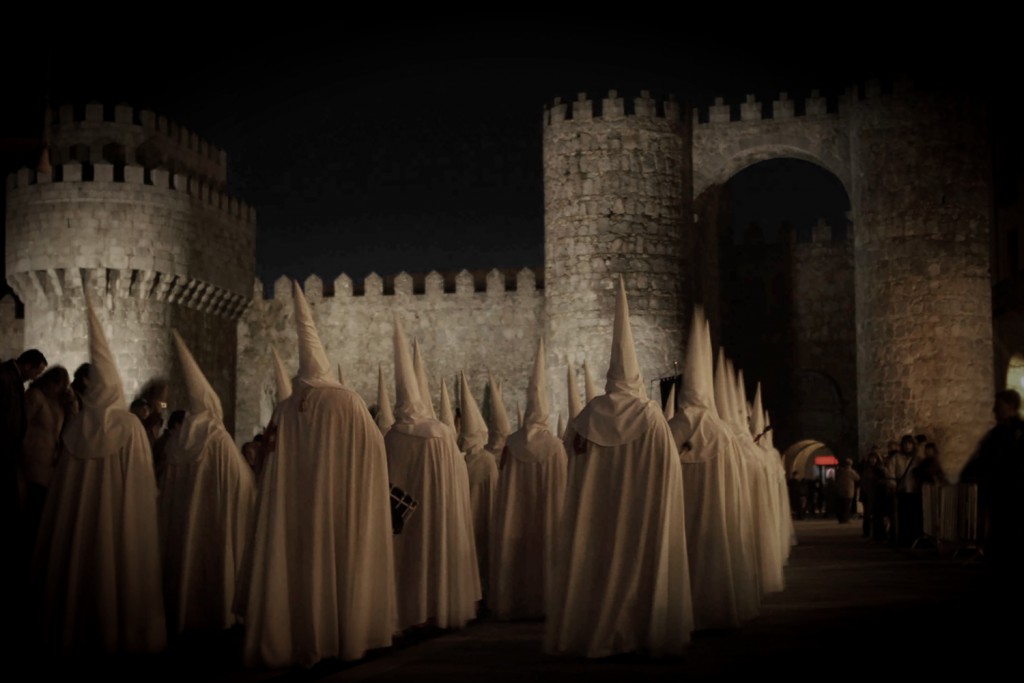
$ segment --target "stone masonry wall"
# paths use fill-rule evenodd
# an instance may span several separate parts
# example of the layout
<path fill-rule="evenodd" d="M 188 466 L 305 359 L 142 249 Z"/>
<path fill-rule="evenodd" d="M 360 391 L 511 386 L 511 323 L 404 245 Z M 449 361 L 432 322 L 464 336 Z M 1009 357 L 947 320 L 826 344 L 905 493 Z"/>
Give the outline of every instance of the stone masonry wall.
<path fill-rule="evenodd" d="M 545 278 L 548 368 L 563 378 L 567 361 L 577 366 L 587 359 L 594 380 L 602 387 L 608 364 L 618 275 L 624 275 L 641 370 L 647 382 L 676 374 L 675 362 L 682 364 L 689 304 L 684 295 L 684 232 L 690 224 L 688 131 L 677 102 L 663 102 L 664 117 L 658 115 L 656 102 L 644 93 L 634 101 L 634 113 L 626 115 L 623 100 L 613 91 L 602 102 L 600 115 L 595 114 L 594 104 L 583 96 L 570 109 L 558 102 L 546 113 L 544 135 L 545 237 Z M 565 381 L 560 379 L 553 386 L 558 406 L 565 406 Z"/>
<path fill-rule="evenodd" d="M 25 169 L 7 178 L 7 279 L 25 305 L 24 345 L 41 349 L 52 363 L 74 368 L 88 357 L 82 287 L 93 286 L 113 325 L 111 333 L 129 400 L 145 382 L 157 376 L 170 378 L 170 407 L 183 407 L 184 394 L 171 344 L 170 327 L 178 327 L 221 397 L 229 430 L 233 425 L 235 386 L 236 320 L 248 303 L 255 264 L 255 217 L 252 209 L 192 178 L 128 165 L 116 173 L 113 164 L 89 164 L 92 177 L 83 179 L 83 165 L 70 163 L 54 168 L 53 175 Z"/>
<path fill-rule="evenodd" d="M 478 403 L 483 401 L 488 368 L 496 375 L 514 429 L 517 401 L 525 409 L 526 390 L 533 364 L 537 340 L 543 329 L 544 291 L 537 288 L 534 271 L 524 269 L 518 273 L 513 290 L 507 288 L 505 275 L 495 269 L 488 274 L 485 291 L 475 291 L 472 274 L 464 271 L 455 278 L 454 291 L 447 292 L 442 274 L 427 274 L 423 293 L 414 293 L 412 277 L 404 273 L 395 277 L 393 294 L 384 295 L 383 279 L 373 273 L 364 280 L 364 294 L 354 296 L 352 279 L 343 274 L 334 281 L 334 295 L 325 297 L 322 279 L 312 275 L 303 285 L 329 359 L 342 367 L 345 385 L 359 393 L 369 407 L 377 403 L 378 365 L 383 366 L 390 400 L 395 401 L 393 362 L 393 320 L 398 315 L 410 340 L 418 339 L 428 369 L 432 404 L 438 410 L 441 376 L 447 380 L 450 397 L 457 408 L 459 371 L 465 371 Z M 257 281 L 255 299 L 240 320 L 238 338 L 238 428 L 235 438 L 242 443 L 266 425 L 276 399 L 272 346 L 278 350 L 291 376 L 298 371 L 298 357 L 291 282 L 282 276 L 275 284 L 272 298 L 262 298 L 263 285 Z M 565 374 L 560 375 L 549 368 L 549 381 Z M 566 409 L 552 403 L 552 411 Z"/>
<path fill-rule="evenodd" d="M 873 87 L 854 109 L 851 133 L 855 222 L 856 300 L 860 442 L 865 446 L 884 443 L 905 433 L 926 433 L 937 440 L 943 467 L 949 475 L 957 475 L 991 421 L 993 353 L 989 233 L 991 220 L 990 160 L 979 112 L 956 98 L 912 92 L 907 85 L 897 84 L 892 95 L 882 95 Z"/>
<path fill-rule="evenodd" d="M 790 337 L 794 346 L 794 370 L 800 373 L 817 373 L 825 376 L 817 386 L 826 386 L 833 383 L 838 395 L 840 413 L 828 417 L 829 434 L 809 431 L 814 414 L 828 407 L 810 397 L 796 406 L 795 421 L 803 428 L 805 437 L 822 440 L 844 456 L 855 458 L 858 453 L 857 426 L 856 342 L 853 247 L 852 239 L 838 239 L 829 226 L 820 223 L 813 229 L 811 242 L 798 242 L 792 245 L 792 309 Z"/>

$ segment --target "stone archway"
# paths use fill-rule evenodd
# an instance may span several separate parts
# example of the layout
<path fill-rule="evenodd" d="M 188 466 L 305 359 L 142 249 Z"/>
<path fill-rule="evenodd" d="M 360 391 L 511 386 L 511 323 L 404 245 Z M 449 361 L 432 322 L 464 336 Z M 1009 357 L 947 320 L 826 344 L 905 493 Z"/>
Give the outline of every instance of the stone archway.
<path fill-rule="evenodd" d="M 703 265 L 696 302 L 707 301 L 714 336 L 751 383 L 746 390 L 753 391 L 756 380 L 762 382 L 766 407 L 771 411 L 777 442 L 784 445 L 813 432 L 845 456 L 857 457 L 857 377 L 853 235 L 851 197 L 843 178 L 829 169 L 835 166 L 805 151 L 782 145 L 761 145 L 746 149 L 718 164 L 723 175 L 698 198 L 700 250 L 696 262 Z M 759 225 L 742 225 L 760 213 L 768 218 Z M 750 188 L 758 188 L 778 207 L 769 206 Z M 793 157 L 770 157 L 788 151 Z"/>

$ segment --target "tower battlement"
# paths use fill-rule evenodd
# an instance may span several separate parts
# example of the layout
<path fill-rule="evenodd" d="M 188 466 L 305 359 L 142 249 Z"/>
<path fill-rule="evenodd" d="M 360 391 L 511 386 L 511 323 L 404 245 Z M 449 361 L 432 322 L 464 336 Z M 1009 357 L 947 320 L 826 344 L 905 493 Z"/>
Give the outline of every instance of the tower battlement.
<path fill-rule="evenodd" d="M 597 120 L 612 121 L 627 118 L 639 120 L 647 119 L 651 120 L 660 119 L 673 122 L 682 120 L 682 106 L 671 94 L 663 99 L 656 99 L 646 90 L 642 90 L 639 96 L 628 100 L 632 110 L 627 110 L 627 100 L 619 96 L 617 90 L 609 90 L 607 96 L 598 101 L 588 99 L 587 93 L 583 92 L 578 93 L 576 101 L 570 103 L 562 102 L 560 98 L 555 98 L 553 104 L 545 107 L 543 121 L 545 126 L 569 125 Z"/>
<path fill-rule="evenodd" d="M 98 103 L 90 103 L 83 106 L 65 104 L 49 114 L 48 140 L 52 163 L 59 164 L 73 161 L 94 163 L 104 161 L 115 164 L 137 165 L 150 169 L 160 169 L 204 179 L 208 183 L 224 188 L 227 178 L 227 154 L 192 131 L 152 111 L 121 104 L 111 106 Z"/>

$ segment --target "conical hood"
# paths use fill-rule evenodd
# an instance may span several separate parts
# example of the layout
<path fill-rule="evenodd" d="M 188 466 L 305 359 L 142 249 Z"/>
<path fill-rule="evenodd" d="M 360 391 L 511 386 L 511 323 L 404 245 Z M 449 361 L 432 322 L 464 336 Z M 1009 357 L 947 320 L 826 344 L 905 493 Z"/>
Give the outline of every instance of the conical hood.
<path fill-rule="evenodd" d="M 450 427 L 454 430 L 455 426 L 454 415 L 452 409 L 446 382 L 442 376 L 441 382 L 440 397 L 440 407 L 439 420 Z"/>
<path fill-rule="evenodd" d="M 751 416 L 751 431 L 753 436 L 757 438 L 764 432 L 765 426 L 764 414 L 762 400 L 762 391 L 760 381 L 756 386 L 755 394 Z"/>
<path fill-rule="evenodd" d="M 418 340 L 414 341 L 414 351 L 413 362 L 421 398 L 429 414 L 432 418 L 437 419 L 437 415 L 434 409 L 430 395 L 427 373 Z"/>
<path fill-rule="evenodd" d="M 123 386 L 114 357 L 101 324 L 96 314 L 90 296 L 86 293 L 90 357 L 89 388 L 82 401 L 94 410 L 104 411 L 111 408 L 127 409 Z"/>
<path fill-rule="evenodd" d="M 525 427 L 531 437 L 536 430 L 550 431 L 549 418 L 550 413 L 546 380 L 545 350 L 543 337 L 538 342 L 533 373 L 528 386 L 526 411 L 524 417 L 521 421 L 521 428 Z"/>
<path fill-rule="evenodd" d="M 774 449 L 772 424 L 769 411 L 765 411 L 764 415 L 765 427 L 767 430 L 765 438 L 766 446 L 769 450 Z"/>
<path fill-rule="evenodd" d="M 629 316 L 629 310 L 623 278 L 620 275 L 616 304 L 611 354 L 605 389 L 607 394 L 618 393 L 632 394 L 638 397 L 643 397 L 643 382 L 637 357 Z"/>
<path fill-rule="evenodd" d="M 680 397 L 682 405 L 706 408 L 714 408 L 714 381 L 711 361 L 710 348 L 705 348 L 706 336 L 708 329 L 702 307 L 696 304 L 689 334 L 684 365 L 683 381 Z"/>
<path fill-rule="evenodd" d="M 447 429 L 432 417 L 420 395 L 419 384 L 415 370 L 410 347 L 400 320 L 396 316 L 394 326 L 395 383 L 396 388 L 395 423 L 392 428 L 404 433 L 422 437 L 441 436 Z"/>
<path fill-rule="evenodd" d="M 488 429 L 470 389 L 468 382 L 464 373 L 460 373 L 460 381 L 461 385 L 460 396 L 461 427 L 462 447 L 465 452 L 484 446 L 487 442 L 488 436 Z"/>
<path fill-rule="evenodd" d="M 340 363 L 337 365 L 338 375 L 337 373 L 338 381 L 339 383 L 344 386 L 344 380 L 343 376 L 342 367 Z"/>
<path fill-rule="evenodd" d="M 89 386 L 82 398 L 82 409 L 78 416 L 70 420 L 63 436 L 65 446 L 69 453 L 80 459 L 102 458 L 115 453 L 130 439 L 130 431 L 139 425 L 137 418 L 128 412 L 122 382 L 111 350 L 101 324 L 95 312 L 89 291 L 85 290 L 90 356 Z"/>
<path fill-rule="evenodd" d="M 488 447 L 492 452 L 499 453 L 503 447 L 506 438 L 512 431 L 510 422 L 503 401 L 501 389 L 490 370 L 488 370 L 488 381 L 490 388 L 491 405 L 490 418 L 488 425 L 489 433 Z"/>
<path fill-rule="evenodd" d="M 317 331 L 310 307 L 297 281 L 293 281 L 294 303 L 294 309 L 299 348 L 299 364 L 298 379 L 309 382 L 329 382 L 330 364 Z"/>
<path fill-rule="evenodd" d="M 737 414 L 737 418 L 741 427 L 749 432 L 751 428 L 750 423 L 750 414 L 748 408 L 748 404 L 745 387 L 744 374 L 742 369 L 738 369 L 736 380 Z"/>
<path fill-rule="evenodd" d="M 172 333 L 184 376 L 189 398 L 189 412 L 195 415 L 206 412 L 219 422 L 223 422 L 223 412 L 220 399 L 201 370 L 184 341 L 176 329 L 172 329 Z"/>
<path fill-rule="evenodd" d="M 382 365 L 378 365 L 378 386 L 377 409 L 376 422 L 382 434 L 386 434 L 395 421 L 391 403 L 386 388 Z"/>
<path fill-rule="evenodd" d="M 664 409 L 664 413 L 667 420 L 671 420 L 675 415 L 676 396 L 675 385 L 674 383 L 671 387 Z"/>
<path fill-rule="evenodd" d="M 277 401 L 278 403 L 287 399 L 292 394 L 292 382 L 289 377 L 282 360 L 275 347 L 271 347 L 275 365 L 275 377 L 277 393 Z"/>
<path fill-rule="evenodd" d="M 594 383 L 586 360 L 583 361 L 583 369 L 585 385 L 585 397 L 587 404 L 597 396 L 597 391 Z"/>
<path fill-rule="evenodd" d="M 571 363 L 567 365 L 567 383 L 568 409 L 569 413 L 568 418 L 570 421 L 576 418 L 582 409 L 578 392 Z"/>
<path fill-rule="evenodd" d="M 728 423 L 732 424 L 730 401 L 731 391 L 729 385 L 729 377 L 724 347 L 719 347 L 717 363 L 715 370 L 714 383 L 714 393 L 715 403 L 719 416 Z"/>

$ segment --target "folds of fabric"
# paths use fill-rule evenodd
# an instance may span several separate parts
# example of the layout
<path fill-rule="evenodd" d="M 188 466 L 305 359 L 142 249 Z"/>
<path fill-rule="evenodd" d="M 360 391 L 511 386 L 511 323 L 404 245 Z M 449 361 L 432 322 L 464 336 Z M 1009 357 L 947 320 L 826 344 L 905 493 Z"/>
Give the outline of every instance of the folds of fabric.
<path fill-rule="evenodd" d="M 421 437 L 391 429 L 386 436 L 388 471 L 391 482 L 403 489 L 418 502 L 418 506 L 394 540 L 394 573 L 397 586 L 399 627 L 403 629 L 433 621 L 439 628 L 460 628 L 476 615 L 476 604 L 482 597 L 471 510 L 468 469 L 450 430 L 440 437 Z"/>
<path fill-rule="evenodd" d="M 197 458 L 169 458 L 159 504 L 161 539 L 163 550 L 164 584 L 169 626 L 174 634 L 191 629 L 227 629 L 238 621 L 233 611 L 237 577 L 241 569 L 256 497 L 255 476 L 226 431 L 221 428 L 211 433 Z"/>
<path fill-rule="evenodd" d="M 483 596 L 488 598 L 488 583 L 492 537 L 492 524 L 497 498 L 499 475 L 496 458 L 484 447 L 478 444 L 466 452 L 465 457 L 468 476 L 474 544 Z"/>
<path fill-rule="evenodd" d="M 258 497 L 252 541 L 251 563 L 238 587 L 246 593 L 237 602 L 245 623 L 243 662 L 249 666 L 281 667 L 296 664 L 308 667 L 324 658 L 359 659 L 370 649 L 390 646 L 397 624 L 388 470 L 383 438 L 361 398 L 348 388 L 309 386 L 299 381 L 293 394 L 275 410 L 276 448 L 268 455 Z"/>
<path fill-rule="evenodd" d="M 552 599 L 546 626 L 544 648 L 549 652 L 598 657 L 633 651 L 662 656 L 679 655 L 684 651 L 693 628 L 681 468 L 671 433 L 656 404 L 647 402 L 657 419 L 652 419 L 655 426 L 633 442 L 607 448 L 588 442 L 585 452 L 570 454 L 563 516 L 558 537 Z"/>
<path fill-rule="evenodd" d="M 548 598 L 553 595 L 554 557 L 566 482 L 567 458 L 561 440 L 548 432 L 530 438 L 527 457 L 519 457 L 508 449 L 498 481 L 497 496 L 491 534 L 491 555 L 489 585 L 489 606 L 498 619 L 542 617 L 548 610 Z M 521 430 L 510 437 L 509 444 L 514 443 Z"/>
<path fill-rule="evenodd" d="M 167 641 L 162 586 L 157 510 L 158 492 L 148 440 L 142 423 L 126 409 L 107 410 L 105 418 L 113 427 L 113 432 L 124 438 L 118 444 L 101 439 L 105 451 L 101 457 L 77 457 L 65 451 L 58 460 L 43 515 L 34 558 L 34 579 L 42 602 L 39 613 L 45 646 L 62 654 L 151 653 L 162 651 Z"/>

